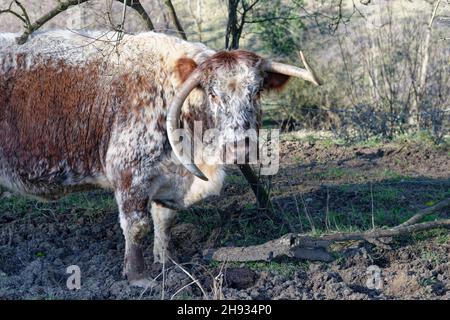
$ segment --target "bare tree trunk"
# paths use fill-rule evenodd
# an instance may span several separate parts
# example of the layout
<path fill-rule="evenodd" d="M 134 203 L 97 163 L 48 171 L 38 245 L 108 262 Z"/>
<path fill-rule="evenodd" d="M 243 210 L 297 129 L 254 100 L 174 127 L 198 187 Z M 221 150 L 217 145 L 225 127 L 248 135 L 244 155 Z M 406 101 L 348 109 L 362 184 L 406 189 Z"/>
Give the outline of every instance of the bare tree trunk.
<path fill-rule="evenodd" d="M 229 50 L 238 49 L 239 43 L 246 20 L 245 19 L 247 15 L 260 0 L 253 0 L 253 2 L 249 3 L 245 0 L 228 0 L 228 16 L 226 32 L 225 39 L 225 49 Z M 239 13 L 239 4 L 241 4 L 241 10 Z M 240 16 L 238 20 L 238 12 Z"/>
<path fill-rule="evenodd" d="M 185 40 L 187 40 L 187 37 L 185 32 L 179 20 L 172 2 L 171 0 L 164 0 L 164 4 L 165 4 L 169 11 L 170 16 L 177 30 L 179 35 Z"/>
<path fill-rule="evenodd" d="M 228 0 L 228 16 L 226 32 L 225 39 L 225 49 L 230 50 L 239 48 L 238 26 L 237 13 L 238 6 L 240 0 Z"/>
<path fill-rule="evenodd" d="M 422 61 L 418 77 L 419 81 L 417 88 L 416 96 L 412 103 L 408 123 L 411 127 L 416 129 L 417 131 L 420 130 L 420 126 L 421 116 L 419 108 L 421 102 L 425 91 L 427 73 L 429 62 L 430 46 L 433 27 L 433 23 L 435 19 L 438 8 L 442 0 L 437 0 L 434 5 L 433 9 L 427 28 L 424 43 L 422 49 L 422 55 L 423 53 Z"/>

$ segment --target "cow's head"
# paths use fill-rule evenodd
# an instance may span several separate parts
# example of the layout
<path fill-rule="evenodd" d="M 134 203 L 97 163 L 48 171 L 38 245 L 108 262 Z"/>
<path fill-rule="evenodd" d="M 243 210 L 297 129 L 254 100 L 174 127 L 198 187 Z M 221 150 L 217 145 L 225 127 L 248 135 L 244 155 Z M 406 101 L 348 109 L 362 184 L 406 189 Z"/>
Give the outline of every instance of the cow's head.
<path fill-rule="evenodd" d="M 233 144 L 237 141 L 245 140 L 247 129 L 259 129 L 260 101 L 260 93 L 265 90 L 279 90 L 284 86 L 291 76 L 302 78 L 319 86 L 319 80 L 307 63 L 301 53 L 300 54 L 306 69 L 267 60 L 253 53 L 247 51 L 238 50 L 218 52 L 198 65 L 192 59 L 184 58 L 179 60 L 176 68 L 183 83 L 170 105 L 167 117 L 167 130 L 170 143 L 175 154 L 187 169 L 200 178 L 207 180 L 188 155 L 181 152 L 175 143 L 179 138 L 174 132 L 178 127 L 182 105 L 192 90 L 199 86 L 207 97 L 207 111 L 213 120 L 215 128 L 219 134 L 217 141 L 222 145 Z"/>

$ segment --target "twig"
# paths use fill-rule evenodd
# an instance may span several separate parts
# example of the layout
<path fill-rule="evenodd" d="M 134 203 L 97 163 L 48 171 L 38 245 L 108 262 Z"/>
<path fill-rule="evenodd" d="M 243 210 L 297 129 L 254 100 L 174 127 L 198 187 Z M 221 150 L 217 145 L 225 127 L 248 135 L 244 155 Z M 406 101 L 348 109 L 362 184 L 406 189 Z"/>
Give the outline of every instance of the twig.
<path fill-rule="evenodd" d="M 438 203 L 433 206 L 423 209 L 417 213 L 412 217 L 408 220 L 400 225 L 400 227 L 407 226 L 417 223 L 419 221 L 425 216 L 442 209 L 450 206 L 450 198 L 442 201 Z"/>
<path fill-rule="evenodd" d="M 179 264 L 171 258 L 169 256 L 170 261 L 184 272 L 199 288 L 204 296 L 204 297 L 207 301 L 209 298 L 206 292 L 198 280 L 193 277 L 190 273 Z"/>
<path fill-rule="evenodd" d="M 330 229 L 331 225 L 329 211 L 329 203 L 330 199 L 329 188 L 328 187 L 326 188 L 327 194 L 326 201 L 325 224 L 328 232 Z"/>
<path fill-rule="evenodd" d="M 28 14 L 24 7 L 19 1 L 15 0 L 10 2 L 8 9 L 0 10 L 0 14 L 7 13 L 9 13 L 13 15 L 19 19 L 24 23 L 26 28 L 29 28 L 31 24 Z M 12 5 L 15 4 L 21 9 L 22 13 L 23 14 L 20 14 L 12 9 Z"/>
<path fill-rule="evenodd" d="M 194 280 L 192 281 L 179 289 L 171 296 L 170 300 L 173 300 L 175 296 L 188 287 L 197 282 Z"/>
<path fill-rule="evenodd" d="M 300 197 L 304 208 L 305 214 L 310 224 L 312 232 L 315 233 L 316 233 L 316 231 L 314 223 L 312 217 L 310 215 L 305 202 L 302 194 L 300 194 Z"/>
<path fill-rule="evenodd" d="M 146 25 L 146 29 L 150 31 L 155 29 L 151 19 L 147 12 L 140 2 L 139 0 L 132 0 L 130 5 L 129 3 L 128 6 L 129 6 L 136 11 Z M 115 0 L 123 3 L 124 0 Z"/>
<path fill-rule="evenodd" d="M 370 187 L 371 203 L 371 215 L 372 229 L 375 230 L 375 226 L 374 213 L 374 205 L 373 190 L 372 183 L 370 183 Z"/>
<path fill-rule="evenodd" d="M 89 0 L 68 0 L 64 2 L 60 2 L 57 6 L 44 15 L 39 18 L 33 23 L 31 23 L 24 7 L 17 1 L 14 2 L 22 9 L 24 17 L 22 17 L 18 14 L 14 12 L 10 9 L 0 11 L 0 14 L 7 12 L 12 13 L 26 23 L 26 27 L 24 32 L 22 34 L 17 40 L 17 44 L 24 44 L 32 33 L 42 27 L 46 23 L 52 19 L 56 16 L 65 11 L 71 7 L 77 5 L 87 2 Z M 148 30 L 154 30 L 153 24 L 150 18 L 141 4 L 139 0 L 134 0 L 130 2 L 125 1 L 127 6 L 128 6 L 135 10 L 143 20 Z M 119 2 L 124 3 L 124 0 L 115 0 Z"/>

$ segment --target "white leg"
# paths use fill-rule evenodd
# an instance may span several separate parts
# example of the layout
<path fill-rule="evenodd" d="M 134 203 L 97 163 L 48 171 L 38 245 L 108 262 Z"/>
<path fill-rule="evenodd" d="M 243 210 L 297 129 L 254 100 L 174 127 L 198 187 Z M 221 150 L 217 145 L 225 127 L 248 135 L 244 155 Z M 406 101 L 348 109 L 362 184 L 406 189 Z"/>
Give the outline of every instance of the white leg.
<path fill-rule="evenodd" d="M 154 262 L 166 263 L 170 255 L 168 247 L 169 247 L 170 237 L 170 229 L 174 222 L 175 218 L 177 214 L 177 211 L 170 209 L 164 207 L 156 203 L 152 202 L 151 212 L 154 225 L 154 247 L 153 251 L 154 255 Z"/>

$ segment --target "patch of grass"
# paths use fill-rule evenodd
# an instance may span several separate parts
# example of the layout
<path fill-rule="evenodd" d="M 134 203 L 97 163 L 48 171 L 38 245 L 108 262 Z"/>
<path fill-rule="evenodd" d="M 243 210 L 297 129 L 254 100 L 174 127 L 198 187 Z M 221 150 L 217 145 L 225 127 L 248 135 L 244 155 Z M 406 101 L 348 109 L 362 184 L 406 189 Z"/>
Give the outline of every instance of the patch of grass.
<path fill-rule="evenodd" d="M 336 146 L 345 145 L 348 143 L 344 139 L 332 136 L 329 132 L 309 132 L 295 131 L 293 132 L 285 133 L 281 135 L 281 141 L 292 141 L 305 142 L 313 145 L 317 144 L 325 148 Z"/>
<path fill-rule="evenodd" d="M 186 291 L 183 291 L 179 293 L 174 297 L 174 300 L 193 300 L 195 297 L 196 296 L 191 293 Z"/>
<path fill-rule="evenodd" d="M 254 203 L 245 203 L 244 205 L 244 209 L 248 210 L 255 209 L 255 207 L 256 207 Z"/>
<path fill-rule="evenodd" d="M 36 252 L 35 256 L 38 258 L 42 258 L 46 256 L 47 255 L 43 252 L 39 251 L 40 252 Z"/>
<path fill-rule="evenodd" d="M 433 286 L 433 285 L 437 283 L 437 279 L 433 276 L 432 277 L 424 278 L 420 279 L 419 284 L 423 287 Z"/>
<path fill-rule="evenodd" d="M 274 221 L 266 218 L 256 221 L 252 219 L 241 219 L 237 221 L 237 225 L 232 226 L 233 234 L 232 233 L 233 241 L 238 246 L 243 246 L 254 245 L 259 244 L 265 241 L 271 240 L 284 234 L 288 232 L 287 226 L 280 226 L 274 223 Z"/>
<path fill-rule="evenodd" d="M 421 253 L 421 259 L 434 265 L 445 263 L 447 259 L 441 254 L 437 253 L 436 251 L 430 250 L 423 250 Z"/>
<path fill-rule="evenodd" d="M 396 136 L 393 140 L 394 143 L 401 144 L 421 144 L 429 146 L 436 146 L 438 145 L 435 138 L 428 132 L 426 131 L 420 131 L 410 134 L 404 134 Z"/>
<path fill-rule="evenodd" d="M 347 174 L 347 171 L 343 169 L 334 167 L 332 168 L 330 168 L 324 172 L 318 173 L 318 175 L 320 178 L 329 179 L 337 179 L 341 178 Z"/>
<path fill-rule="evenodd" d="M 90 191 L 92 192 L 74 193 L 69 195 L 56 201 L 46 202 L 22 196 L 17 194 L 13 194 L 7 198 L 2 198 L 0 202 L 0 212 L 9 212 L 22 217 L 28 214 L 45 215 L 76 214 L 77 216 L 82 215 L 89 218 L 96 218 L 106 213 L 117 210 L 116 202 L 112 194 L 104 191 Z"/>
<path fill-rule="evenodd" d="M 363 174 L 357 170 L 345 168 L 336 167 L 332 167 L 320 172 L 306 172 L 305 175 L 312 178 L 316 178 L 324 180 L 341 180 L 346 178 L 350 181 L 359 181 L 359 179 L 363 177 Z M 338 187 L 346 188 L 346 185 L 342 185 Z"/>
<path fill-rule="evenodd" d="M 234 184 L 245 184 L 246 182 L 245 178 L 241 175 L 234 175 L 230 174 L 226 176 L 225 180 L 227 183 Z"/>
<path fill-rule="evenodd" d="M 194 225 L 201 226 L 202 230 L 205 234 L 209 234 L 212 230 L 216 228 L 221 227 L 221 218 L 219 213 L 216 208 L 203 208 L 199 210 L 196 208 L 192 208 L 180 211 L 179 220 L 185 223 L 190 223 Z"/>
<path fill-rule="evenodd" d="M 278 262 L 270 261 L 272 262 L 248 262 L 244 263 L 245 266 L 254 271 L 262 272 L 260 271 L 272 272 L 279 275 L 289 278 L 293 276 L 295 272 L 307 270 L 309 265 L 307 262 L 295 262 L 285 259 Z M 243 263 L 233 263 L 232 266 L 237 267 L 241 266 Z"/>
<path fill-rule="evenodd" d="M 448 231 L 445 233 L 443 233 L 437 236 L 435 240 L 436 243 L 440 245 L 442 245 L 450 243 L 450 233 Z"/>
<path fill-rule="evenodd" d="M 331 138 L 327 137 L 320 140 L 319 140 L 320 145 L 326 148 L 326 149 L 329 148 L 336 146 L 341 146 L 346 145 L 346 141 L 344 139 L 338 138 Z"/>
<path fill-rule="evenodd" d="M 382 203 L 396 201 L 399 197 L 399 190 L 393 187 L 387 186 L 383 186 L 376 188 L 373 192 L 373 198 L 375 203 L 381 202 Z"/>
<path fill-rule="evenodd" d="M 371 137 L 365 140 L 355 143 L 355 146 L 359 147 L 368 148 L 374 148 L 382 146 L 386 141 L 385 141 L 380 137 L 378 137 L 374 136 L 376 137 Z"/>
<path fill-rule="evenodd" d="M 0 212 L 11 212 L 18 215 L 23 216 L 27 213 L 33 210 L 36 201 L 22 196 L 15 195 L 12 195 L 8 198 L 3 198 L 0 202 Z"/>
<path fill-rule="evenodd" d="M 404 175 L 393 170 L 386 168 L 380 174 L 380 175 L 382 178 L 391 180 L 392 182 L 404 180 L 411 179 L 411 178 Z"/>
<path fill-rule="evenodd" d="M 412 239 L 416 242 L 424 241 L 429 239 L 431 238 L 435 238 L 436 242 L 440 244 L 444 244 L 449 242 L 450 240 L 450 233 L 447 229 L 439 228 L 437 229 L 427 230 L 423 231 L 415 232 L 411 234 Z"/>

